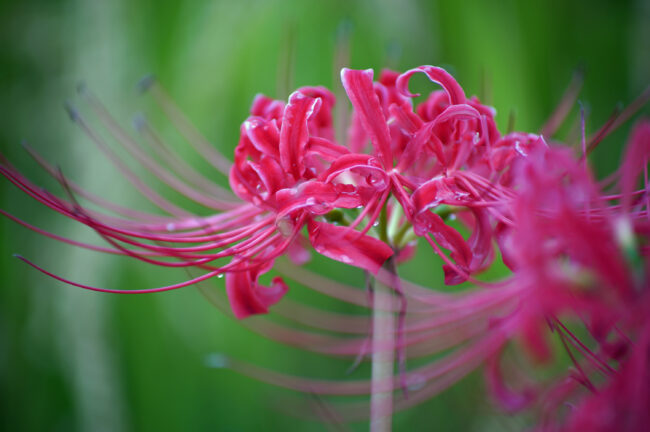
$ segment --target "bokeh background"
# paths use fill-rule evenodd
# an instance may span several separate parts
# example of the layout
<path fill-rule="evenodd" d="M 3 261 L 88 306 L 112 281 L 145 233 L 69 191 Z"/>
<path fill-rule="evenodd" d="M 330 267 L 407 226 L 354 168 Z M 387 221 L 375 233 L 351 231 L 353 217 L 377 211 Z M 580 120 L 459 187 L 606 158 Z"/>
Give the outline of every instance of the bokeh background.
<path fill-rule="evenodd" d="M 74 88 L 84 80 L 128 129 L 134 112 L 145 112 L 157 128 L 199 171 L 225 181 L 189 150 L 147 96 L 139 95 L 135 85 L 142 76 L 154 72 L 183 110 L 216 146 L 229 156 L 237 143 L 239 127 L 256 92 L 286 98 L 288 88 L 304 85 L 338 86 L 335 59 L 338 45 L 348 38 L 350 67 L 407 69 L 422 64 L 442 65 L 453 73 L 469 94 L 476 94 L 497 108 L 500 128 L 505 131 L 511 111 L 519 130 L 537 131 L 552 111 L 578 67 L 587 71 L 581 98 L 587 113 L 587 131 L 595 131 L 620 102 L 631 102 L 650 82 L 650 4 L 645 0 L 515 2 L 396 0 L 193 1 L 7 0 L 0 3 L 0 150 L 38 183 L 61 192 L 20 147 L 24 140 L 61 167 L 68 177 L 107 198 L 144 210 L 148 207 L 84 135 L 68 119 L 61 105 L 68 99 L 87 111 Z M 48 279 L 11 257 L 18 252 L 69 278 L 101 286 L 143 288 L 180 281 L 187 275 L 81 250 L 46 239 L 0 217 L 0 429 L 22 431 L 326 430 L 319 422 L 293 419 L 288 393 L 228 371 L 205 366 L 211 353 L 225 353 L 285 371 L 316 377 L 343 378 L 350 363 L 307 354 L 269 342 L 215 309 L 195 287 L 155 295 L 123 296 L 86 292 Z M 481 374 L 474 374 L 434 400 L 395 417 L 396 430 L 520 430 L 526 423 L 526 416 L 511 418 L 499 415 L 482 395 Z M 92 233 L 30 201 L 3 179 L 0 183 L 0 207 L 49 230 L 81 240 L 98 241 Z M 600 176 L 616 167 L 630 124 L 605 139 L 591 160 Z M 441 274 L 431 253 L 421 254 L 403 270 L 410 278 L 441 290 Z M 315 259 L 312 268 L 361 286 L 363 275 L 323 259 Z M 570 139 L 579 112 L 574 108 L 561 134 Z M 194 209 L 184 198 L 169 192 L 170 199 Z M 223 289 L 223 279 L 214 279 L 210 289 Z M 434 88 L 416 77 L 414 84 L 424 89 Z M 292 286 L 292 295 L 301 297 L 300 286 Z M 339 307 L 325 299 L 322 307 Z M 367 425 L 357 424 L 351 427 L 363 431 Z M 368 374 L 364 366 L 354 376 Z M 152 182 L 163 193 L 167 189 Z"/>

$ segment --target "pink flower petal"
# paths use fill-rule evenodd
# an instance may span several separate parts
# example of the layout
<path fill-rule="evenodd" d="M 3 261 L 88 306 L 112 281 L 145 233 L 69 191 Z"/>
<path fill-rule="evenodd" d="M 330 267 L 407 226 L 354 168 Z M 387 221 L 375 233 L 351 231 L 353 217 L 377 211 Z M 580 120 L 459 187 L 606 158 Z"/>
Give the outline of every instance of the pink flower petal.
<path fill-rule="evenodd" d="M 263 154 L 277 158 L 279 157 L 279 149 L 280 133 L 275 120 L 271 121 L 267 121 L 257 117 L 251 117 L 244 122 L 244 127 L 248 138 L 256 149 Z"/>
<path fill-rule="evenodd" d="M 261 94 L 255 96 L 250 112 L 252 116 L 257 116 L 267 120 L 274 119 L 279 120 L 282 116 L 284 109 L 284 103 L 281 101 L 273 99 Z"/>
<path fill-rule="evenodd" d="M 390 181 L 384 169 L 380 167 L 378 162 L 372 155 L 356 154 L 349 154 L 342 156 L 333 162 L 328 170 L 321 175 L 321 179 L 326 182 L 330 182 L 335 181 L 336 177 L 346 172 L 350 172 L 361 176 L 368 187 L 374 188 L 376 192 L 382 192 L 389 186 Z"/>
<path fill-rule="evenodd" d="M 398 77 L 396 85 L 398 90 L 403 94 L 409 97 L 418 97 L 420 94 L 413 94 L 408 89 L 408 82 L 411 76 L 418 72 L 426 73 L 430 80 L 441 85 L 448 95 L 450 104 L 458 104 L 465 103 L 466 99 L 465 94 L 462 88 L 454 78 L 442 68 L 430 66 L 420 66 L 420 67 L 409 70 Z"/>
<path fill-rule="evenodd" d="M 280 159 L 282 167 L 297 180 L 301 178 L 305 170 L 303 155 L 305 148 L 309 138 L 308 121 L 319 110 L 321 103 L 321 99 L 316 99 L 306 96 L 297 90 L 289 97 L 289 102 L 284 111 L 280 133 Z"/>
<path fill-rule="evenodd" d="M 360 235 L 357 231 L 344 227 L 321 222 L 312 221 L 308 223 L 309 238 L 316 251 L 323 255 L 340 262 L 367 270 L 375 275 L 387 259 L 393 255 L 393 251 L 387 244 L 367 235 Z"/>
<path fill-rule="evenodd" d="M 386 119 L 383 112 L 380 102 L 373 85 L 373 73 L 372 69 L 362 70 L 354 70 L 343 68 L 341 72 L 341 77 L 343 85 L 353 106 L 370 138 L 373 145 L 381 160 L 385 168 L 392 168 L 393 164 L 391 148 L 391 139 Z"/>
<path fill-rule="evenodd" d="M 277 277 L 272 280 L 271 286 L 267 287 L 259 284 L 258 279 L 259 275 L 257 270 L 250 271 L 230 272 L 226 274 L 226 290 L 231 307 L 234 314 L 239 320 L 255 314 L 263 314 L 268 313 L 269 307 L 278 302 L 288 291 L 288 287 L 280 277 Z"/>
<path fill-rule="evenodd" d="M 347 191 L 332 184 L 312 180 L 300 184 L 296 187 L 283 189 L 277 192 L 276 197 L 278 208 L 277 220 L 281 220 L 286 216 L 300 210 L 306 210 L 313 214 L 320 215 L 325 214 L 335 208 L 353 208 L 363 204 L 353 188 Z"/>
<path fill-rule="evenodd" d="M 422 184 L 413 194 L 412 199 L 416 213 L 420 213 L 436 207 L 442 204 L 457 205 L 462 206 L 468 204 L 469 193 L 462 189 L 458 186 L 455 179 L 451 177 L 444 177 L 438 176 Z"/>

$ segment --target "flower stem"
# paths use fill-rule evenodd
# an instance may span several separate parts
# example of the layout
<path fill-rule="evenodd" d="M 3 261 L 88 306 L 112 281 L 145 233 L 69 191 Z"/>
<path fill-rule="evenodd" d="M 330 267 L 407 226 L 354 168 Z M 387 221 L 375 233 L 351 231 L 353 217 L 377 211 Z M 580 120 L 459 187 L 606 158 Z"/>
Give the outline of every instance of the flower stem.
<path fill-rule="evenodd" d="M 394 366 L 395 338 L 395 315 L 392 310 L 394 302 L 394 296 L 392 288 L 375 279 L 373 297 L 372 338 L 372 366 L 371 387 L 370 432 L 387 432 L 391 430 L 392 426 L 393 396 L 392 385 Z M 386 269 L 393 270 L 392 257 L 385 264 Z"/>

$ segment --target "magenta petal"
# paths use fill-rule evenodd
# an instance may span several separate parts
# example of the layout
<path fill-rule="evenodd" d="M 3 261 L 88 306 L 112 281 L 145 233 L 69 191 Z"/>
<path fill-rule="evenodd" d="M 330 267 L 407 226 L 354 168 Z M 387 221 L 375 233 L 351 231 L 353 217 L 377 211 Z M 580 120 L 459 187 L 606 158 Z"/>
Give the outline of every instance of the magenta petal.
<path fill-rule="evenodd" d="M 407 104 L 390 104 L 389 111 L 390 115 L 395 121 L 402 131 L 408 134 L 415 134 L 422 126 L 424 122 L 418 115 L 413 112 L 411 106 Z"/>
<path fill-rule="evenodd" d="M 467 205 L 469 194 L 457 186 L 455 179 L 448 177 L 436 177 L 419 186 L 413 194 L 412 199 L 416 212 L 420 213 L 436 207 L 441 204 L 457 205 L 462 206 Z"/>
<path fill-rule="evenodd" d="M 393 251 L 387 244 L 367 235 L 360 235 L 357 231 L 344 227 L 320 222 L 310 221 L 308 227 L 310 240 L 316 251 L 323 255 L 346 264 L 361 268 L 370 272 L 376 274 L 387 259 L 393 255 Z"/>
<path fill-rule="evenodd" d="M 273 158 L 264 156 L 261 160 L 259 164 L 251 164 L 251 166 L 258 175 L 262 183 L 264 191 L 269 195 L 273 195 L 279 190 L 283 188 L 286 180 L 286 174 L 282 169 L 277 160 Z"/>
<path fill-rule="evenodd" d="M 325 87 L 319 86 L 317 87 L 302 87 L 298 89 L 298 91 L 308 97 L 321 99 L 322 107 L 310 119 L 310 133 L 318 135 L 329 140 L 334 140 L 335 136 L 332 111 L 336 101 L 335 95 Z"/>
<path fill-rule="evenodd" d="M 309 245 L 304 237 L 300 236 L 290 243 L 287 249 L 287 254 L 292 263 L 299 265 L 303 265 L 310 261 L 311 257 L 310 249 L 308 247 Z"/>
<path fill-rule="evenodd" d="M 436 126 L 436 122 L 430 122 L 423 125 L 415 135 L 408 143 L 400 159 L 398 167 L 399 170 L 405 170 L 415 162 L 420 154 L 426 147 L 426 143 L 431 143 L 431 147 L 438 161 L 442 166 L 446 166 L 446 159 L 442 143 L 438 137 L 433 132 L 434 127 Z"/>
<path fill-rule="evenodd" d="M 452 105 L 464 103 L 466 100 L 465 94 L 462 88 L 454 78 L 442 68 L 430 66 L 420 66 L 420 67 L 412 69 L 400 75 L 397 80 L 396 87 L 401 93 L 409 97 L 416 97 L 420 94 L 413 94 L 408 89 L 408 82 L 411 76 L 418 72 L 426 73 L 430 80 L 441 85 L 446 92 Z"/>
<path fill-rule="evenodd" d="M 260 199 L 260 191 L 256 188 L 260 183 L 260 179 L 250 161 L 245 161 L 240 164 L 234 164 L 229 175 L 229 183 L 232 190 L 237 196 L 243 200 L 250 202 L 253 202 Z"/>
<path fill-rule="evenodd" d="M 440 216 L 427 210 L 416 214 L 413 223 L 416 235 L 425 235 L 430 233 L 443 248 L 451 251 L 451 257 L 460 268 L 469 269 L 472 257 L 471 251 L 466 241 L 458 231 L 446 224 Z M 455 272 L 449 268 L 450 275 Z"/>
<path fill-rule="evenodd" d="M 343 68 L 341 72 L 341 77 L 343 85 L 349 98 L 365 129 L 369 135 L 372 143 L 386 168 L 392 168 L 392 160 L 391 141 L 389 129 L 378 97 L 375 91 L 373 83 L 373 73 L 372 69 L 362 70 L 354 70 Z"/>
<path fill-rule="evenodd" d="M 307 144 L 307 151 L 315 154 L 321 157 L 325 160 L 330 161 L 335 159 L 343 155 L 351 153 L 347 147 L 336 144 L 327 139 L 311 136 Z"/>
<path fill-rule="evenodd" d="M 498 223 L 494 231 L 494 236 L 501 254 L 503 262 L 509 269 L 515 271 L 517 268 L 517 261 L 515 253 L 516 249 L 514 248 L 513 229 L 502 223 Z"/>
<path fill-rule="evenodd" d="M 531 388 L 518 392 L 508 387 L 502 374 L 500 362 L 500 358 L 502 354 L 503 348 L 500 351 L 488 357 L 485 374 L 488 390 L 501 406 L 509 413 L 513 413 L 522 410 L 532 402 L 535 395 Z"/>
<path fill-rule="evenodd" d="M 255 95 L 255 97 L 250 111 L 251 115 L 263 118 L 267 120 L 274 119 L 280 120 L 284 109 L 284 103 L 281 101 L 272 99 L 262 94 Z"/>
<path fill-rule="evenodd" d="M 494 251 L 492 241 L 494 231 L 491 222 L 488 211 L 481 209 L 472 208 L 471 210 L 475 218 L 475 222 L 472 234 L 468 240 L 469 245 L 472 252 L 472 260 L 470 267 L 472 272 L 477 272 L 487 268 L 494 258 Z"/>
<path fill-rule="evenodd" d="M 447 121 L 461 119 L 470 119 L 474 118 L 480 121 L 481 117 L 480 113 L 473 107 L 467 104 L 462 104 L 462 103 L 447 107 L 438 115 L 434 121 L 436 125 Z"/>
<path fill-rule="evenodd" d="M 308 123 L 309 118 L 316 114 L 321 104 L 321 99 L 315 99 L 307 96 L 297 91 L 291 94 L 288 104 L 285 109 L 280 132 L 280 159 L 282 167 L 296 179 L 300 179 L 305 169 L 303 154 L 309 138 Z"/>
<path fill-rule="evenodd" d="M 258 271 L 241 271 L 241 272 L 226 273 L 226 290 L 231 307 L 234 314 L 239 320 L 255 314 L 263 314 L 268 313 L 268 308 L 279 301 L 288 291 L 288 287 L 280 277 L 275 277 L 269 287 L 263 286 L 258 283 Z"/>
<path fill-rule="evenodd" d="M 318 113 L 323 115 L 327 114 L 331 114 L 331 109 L 336 103 L 336 98 L 333 92 L 325 87 L 321 86 L 307 86 L 297 89 L 300 93 L 311 98 L 320 98 L 325 107 L 329 108 L 323 113 Z"/>
<path fill-rule="evenodd" d="M 336 186 L 332 184 L 313 180 L 302 183 L 294 188 L 283 189 L 277 192 L 276 197 L 278 208 L 277 220 L 282 220 L 285 216 L 293 213 L 299 210 L 306 210 L 313 214 L 321 215 L 327 213 L 336 207 L 341 208 L 353 208 L 362 204 L 359 197 L 353 193 L 344 193 Z"/>
<path fill-rule="evenodd" d="M 378 192 L 384 191 L 389 185 L 390 181 L 384 169 L 380 167 L 378 162 L 373 156 L 361 154 L 348 154 L 340 157 L 333 162 L 328 170 L 321 175 L 321 179 L 326 182 L 332 182 L 338 176 L 345 172 L 351 172 L 363 177 L 367 186 L 371 187 Z"/>
<path fill-rule="evenodd" d="M 445 264 L 444 263 L 443 267 L 444 281 L 445 285 L 451 286 L 460 284 L 466 281 L 468 276 L 461 274 L 449 265 Z"/>
<path fill-rule="evenodd" d="M 360 116 L 357 112 L 353 112 L 350 125 L 347 132 L 347 140 L 348 146 L 353 153 L 357 153 L 362 152 L 368 143 L 368 135 L 362 123 Z"/>
<path fill-rule="evenodd" d="M 280 136 L 276 121 L 267 121 L 257 117 L 251 117 L 244 122 L 244 126 L 247 136 L 255 148 L 260 152 L 268 156 L 279 157 L 279 146 Z"/>

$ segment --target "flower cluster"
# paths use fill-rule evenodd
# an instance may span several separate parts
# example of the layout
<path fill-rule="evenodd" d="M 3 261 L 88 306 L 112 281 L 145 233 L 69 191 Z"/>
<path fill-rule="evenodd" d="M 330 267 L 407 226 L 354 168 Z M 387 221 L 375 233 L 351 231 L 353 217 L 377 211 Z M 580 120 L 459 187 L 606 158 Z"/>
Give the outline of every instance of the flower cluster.
<path fill-rule="evenodd" d="M 264 287 L 258 278 L 272 268 L 279 256 L 287 254 L 295 265 L 285 265 L 285 276 L 336 298 L 371 308 L 373 302 L 358 290 L 326 280 L 299 267 L 308 259 L 310 250 L 365 271 L 391 286 L 403 301 L 387 308 L 401 316 L 394 348 L 405 358 L 443 354 L 429 363 L 379 383 L 387 392 L 402 387 L 395 409 L 405 409 L 441 391 L 484 363 L 489 390 L 506 411 L 517 411 L 536 404 L 542 412 L 541 430 L 642 430 L 650 419 L 650 306 L 647 259 L 650 230 L 647 161 L 650 151 L 650 122 L 641 122 L 634 128 L 621 168 L 603 183 L 592 178 L 585 156 L 624 116 L 611 120 L 578 154 L 548 141 L 550 137 L 524 132 L 499 133 L 494 109 L 467 95 L 453 77 L 439 67 L 423 66 L 401 73 L 384 70 L 375 82 L 372 70 L 342 69 L 341 80 L 353 109 L 345 142 L 337 142 L 334 121 L 335 95 L 324 87 L 302 87 L 285 102 L 258 95 L 241 130 L 232 165 L 199 140 L 196 148 L 228 177 L 233 195 L 179 162 L 152 128 L 141 118 L 137 128 L 160 156 L 152 158 L 117 123 L 89 91 L 81 90 L 112 135 L 150 172 L 189 198 L 217 212 L 203 217 L 188 213 L 161 197 L 115 156 L 101 137 L 72 106 L 68 108 L 72 118 L 144 196 L 168 215 L 149 214 L 111 204 L 75 185 L 32 150 L 28 151 L 63 185 L 68 197 L 60 198 L 36 186 L 3 159 L 0 173 L 22 190 L 51 209 L 93 228 L 111 247 L 84 244 L 43 231 L 0 209 L 0 213 L 42 234 L 89 249 L 128 256 L 155 265 L 202 270 L 202 275 L 167 287 L 126 291 L 98 288 L 66 280 L 21 257 L 26 262 L 56 279 L 90 290 L 131 293 L 161 291 L 185 287 L 224 274 L 229 305 L 237 319 L 267 312 L 277 302 L 278 313 L 326 333 L 311 333 L 260 320 L 249 325 L 284 343 L 331 355 L 357 357 L 372 354 L 367 349 L 368 319 L 363 316 L 337 314 L 298 304 L 283 309 L 280 301 L 290 287 L 280 276 Z M 395 264 L 413 255 L 417 237 L 425 240 L 442 262 L 447 286 L 472 281 L 472 286 L 455 294 L 424 288 L 395 277 Z M 369 381 L 323 382 L 276 374 L 230 360 L 230 367 L 290 388 L 324 394 L 369 394 Z M 512 362 L 509 346 L 521 347 L 533 364 L 544 364 L 561 356 L 549 337 L 555 333 L 572 365 L 566 374 L 540 383 L 514 366 L 504 372 L 502 362 Z M 422 73 L 442 87 L 416 105 L 407 84 L 415 73 Z M 195 133 L 156 82 L 147 84 L 182 132 Z M 491 266 L 499 255 L 512 274 L 497 282 L 480 282 L 475 276 Z M 357 403 L 339 408 L 342 418 L 354 419 L 366 408 Z M 105 211 L 92 210 L 78 203 L 77 195 L 98 205 Z M 157 160 L 168 160 L 171 170 Z M 574 407 L 564 414 L 566 403 Z"/>

